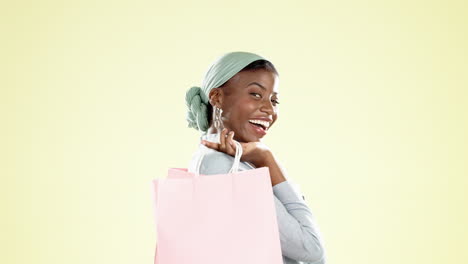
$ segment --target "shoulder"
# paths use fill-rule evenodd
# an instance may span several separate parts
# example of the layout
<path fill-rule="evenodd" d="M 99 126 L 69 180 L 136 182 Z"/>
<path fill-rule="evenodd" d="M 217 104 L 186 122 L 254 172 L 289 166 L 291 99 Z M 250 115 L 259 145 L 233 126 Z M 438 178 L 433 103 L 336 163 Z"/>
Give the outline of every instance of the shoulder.
<path fill-rule="evenodd" d="M 223 174 L 228 173 L 232 166 L 234 161 L 234 157 L 224 153 L 214 150 L 210 149 L 206 151 L 206 152 L 202 160 L 200 167 L 200 174 Z"/>
<path fill-rule="evenodd" d="M 234 157 L 225 153 L 217 151 L 212 149 L 208 149 L 205 154 L 202 160 L 200 167 L 200 174 L 210 175 L 211 174 L 227 174 L 233 165 L 234 161 Z M 241 162 L 239 166 L 239 170 L 241 171 L 255 168 L 249 164 L 245 162 Z"/>

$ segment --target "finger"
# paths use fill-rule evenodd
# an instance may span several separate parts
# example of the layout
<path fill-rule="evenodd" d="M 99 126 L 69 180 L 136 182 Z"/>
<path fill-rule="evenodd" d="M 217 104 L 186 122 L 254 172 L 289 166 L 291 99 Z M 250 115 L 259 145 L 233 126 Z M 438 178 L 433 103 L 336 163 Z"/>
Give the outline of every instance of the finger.
<path fill-rule="evenodd" d="M 228 129 L 226 128 L 224 128 L 221 133 L 220 136 L 220 147 L 219 145 L 220 150 L 225 151 L 226 147 L 226 136 Z"/>
<path fill-rule="evenodd" d="M 235 155 L 235 151 L 236 147 L 234 142 L 233 141 L 234 131 L 230 131 L 226 139 L 226 152 L 231 155 Z"/>
<path fill-rule="evenodd" d="M 219 148 L 219 143 L 212 142 L 204 140 L 203 139 L 201 143 L 207 147 L 212 148 L 210 149 L 218 150 Z"/>

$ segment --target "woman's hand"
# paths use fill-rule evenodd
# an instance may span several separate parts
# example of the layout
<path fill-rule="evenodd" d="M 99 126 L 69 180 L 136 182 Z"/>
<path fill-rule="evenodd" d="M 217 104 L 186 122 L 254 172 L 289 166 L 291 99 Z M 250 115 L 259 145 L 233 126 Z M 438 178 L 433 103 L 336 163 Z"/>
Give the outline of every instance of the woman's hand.
<path fill-rule="evenodd" d="M 245 143 L 239 142 L 242 147 L 242 153 L 241 160 L 246 161 L 251 163 L 257 167 L 261 167 L 266 166 L 267 160 L 271 152 L 269 148 L 264 144 L 260 142 L 251 142 Z M 220 137 L 220 143 L 216 143 L 208 141 L 202 140 L 202 144 L 208 147 L 218 151 L 223 152 L 232 156 L 235 156 L 236 148 L 235 140 L 233 139 L 234 135 L 234 131 L 228 132 L 226 128 L 222 130 Z"/>
<path fill-rule="evenodd" d="M 260 142 L 251 142 L 245 143 L 239 142 L 243 148 L 243 152 L 241 158 L 242 161 L 246 161 L 252 163 L 256 168 L 263 167 L 268 167 L 270 175 L 272 187 L 280 183 L 286 181 L 285 172 L 277 161 L 268 147 L 264 144 Z M 216 143 L 203 140 L 202 143 L 206 146 L 215 150 L 226 153 L 232 156 L 235 156 L 236 145 L 233 140 L 234 132 L 232 131 L 228 134 L 228 129 L 223 129 L 220 136 L 220 143 Z"/>

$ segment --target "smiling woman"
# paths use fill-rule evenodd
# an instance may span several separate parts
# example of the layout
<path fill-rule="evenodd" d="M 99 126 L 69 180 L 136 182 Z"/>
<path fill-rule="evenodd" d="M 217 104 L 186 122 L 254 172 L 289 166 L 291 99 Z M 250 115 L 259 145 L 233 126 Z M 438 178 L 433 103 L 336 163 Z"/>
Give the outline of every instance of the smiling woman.
<path fill-rule="evenodd" d="M 188 171 L 207 175 L 228 173 L 234 161 L 237 146 L 243 147 L 239 167 L 240 171 L 264 167 L 268 167 L 273 191 L 283 260 L 284 264 L 301 263 L 307 263 L 322 264 L 326 263 L 326 256 L 322 238 L 314 217 L 299 189 L 287 176 L 285 172 L 274 155 L 272 150 L 261 142 L 263 138 L 278 119 L 279 108 L 279 76 L 272 63 L 259 55 L 247 52 L 230 52 L 220 57 L 211 65 L 204 78 L 202 87 L 191 87 L 186 95 L 186 101 L 189 111 L 187 116 L 188 126 L 201 131 L 201 141 L 188 166 Z"/>
<path fill-rule="evenodd" d="M 222 110 L 221 120 L 222 127 L 235 132 L 233 139 L 242 142 L 256 142 L 260 141 L 262 137 L 266 135 L 268 129 L 274 124 L 278 117 L 278 76 L 272 64 L 265 60 L 259 60 L 250 64 L 218 88 L 213 88 L 209 93 L 210 104 Z M 213 125 L 208 129 L 208 134 L 219 133 L 218 128 Z"/>

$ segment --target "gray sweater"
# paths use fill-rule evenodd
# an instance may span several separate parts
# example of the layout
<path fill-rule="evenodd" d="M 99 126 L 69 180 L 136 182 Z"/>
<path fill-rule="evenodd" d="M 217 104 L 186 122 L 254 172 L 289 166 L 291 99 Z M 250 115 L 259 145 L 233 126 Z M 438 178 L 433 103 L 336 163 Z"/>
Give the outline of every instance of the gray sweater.
<path fill-rule="evenodd" d="M 287 180 L 273 186 L 274 200 L 276 210 L 277 220 L 279 227 L 280 241 L 283 259 L 284 264 L 326 264 L 326 255 L 323 242 L 315 217 L 307 205 L 299 187 L 288 178 Z M 188 172 L 194 172 L 198 161 L 203 151 L 205 152 L 200 168 L 200 174 L 208 175 L 215 174 L 223 174 L 228 173 L 234 162 L 234 157 L 224 153 L 208 148 L 200 143 L 198 149 L 194 154 L 188 166 Z M 219 134 L 206 134 L 201 136 L 201 139 L 219 143 Z M 241 161 L 239 167 L 239 171 L 247 170 L 256 168 L 250 163 Z"/>

